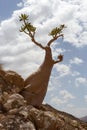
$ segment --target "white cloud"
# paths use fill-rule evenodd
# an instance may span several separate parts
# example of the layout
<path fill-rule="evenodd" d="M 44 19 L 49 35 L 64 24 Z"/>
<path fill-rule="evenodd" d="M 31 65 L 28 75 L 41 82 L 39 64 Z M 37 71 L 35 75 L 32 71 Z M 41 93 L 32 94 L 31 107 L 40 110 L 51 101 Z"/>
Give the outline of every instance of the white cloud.
<path fill-rule="evenodd" d="M 76 1 L 69 1 L 63 0 L 65 1 L 57 0 L 56 1 L 50 0 L 52 1 L 48 0 L 44 1 L 43 0 L 39 1 L 31 0 L 33 1 L 25 0 L 24 3 L 24 7 L 21 11 L 20 14 L 23 11 L 31 14 L 30 18 L 32 17 L 31 21 L 32 20 L 40 29 L 40 32 L 42 28 L 43 30 L 44 31 L 38 34 L 42 34 L 43 32 L 48 33 L 51 28 L 56 26 L 62 23 L 65 23 L 67 26 L 67 28 L 65 32 L 65 38 L 64 40 L 69 42 L 73 45 L 77 47 L 82 47 L 87 45 L 85 41 L 86 41 L 86 37 L 87 29 L 84 34 L 84 30 L 83 26 L 87 21 L 86 13 L 84 13 L 85 10 L 85 12 L 87 11 L 86 7 L 87 3 L 87 1 L 82 2 Z M 43 41 L 46 39 L 42 39 Z M 39 7 L 39 11 L 38 9 Z M 40 27 L 41 25 L 41 29 Z M 18 14 L 18 11 L 17 12 Z M 84 22 L 85 20 L 85 23 Z"/>
<path fill-rule="evenodd" d="M 50 102 L 51 102 L 52 104 L 61 105 L 66 103 L 68 101 L 60 99 L 59 98 L 55 96 L 53 97 L 52 98 Z"/>
<path fill-rule="evenodd" d="M 66 50 L 62 48 L 57 48 L 58 44 L 58 42 L 54 42 L 56 43 L 52 45 L 52 49 L 53 53 L 52 54 L 54 59 L 56 59 L 59 54 L 62 54 L 66 52 L 67 51 L 68 52 L 70 50 Z"/>
<path fill-rule="evenodd" d="M 64 64 L 58 64 L 57 63 L 56 68 L 59 73 L 60 77 L 64 76 L 72 74 L 71 73 L 70 66 L 68 66 Z"/>
<path fill-rule="evenodd" d="M 55 66 L 55 67 L 58 73 L 59 73 L 59 77 L 61 78 L 65 76 L 70 76 L 68 75 L 75 77 L 80 75 L 80 72 L 73 70 L 71 66 L 69 65 L 62 64 L 58 64 L 56 65 Z M 79 62 L 81 62 L 80 60 Z M 77 62 L 76 61 L 76 63 L 77 63 Z"/>
<path fill-rule="evenodd" d="M 82 33 L 81 34 L 79 38 L 80 38 L 79 43 L 79 45 L 77 46 L 79 46 L 83 43 L 84 46 L 87 45 L 87 41 L 86 43 L 87 39 L 87 36 L 86 38 L 87 34 L 87 30 Z"/>
<path fill-rule="evenodd" d="M 56 97 L 52 97 L 51 102 L 55 107 L 55 108 L 60 110 L 63 111 L 64 111 L 73 115 L 79 118 L 80 118 L 87 115 L 87 107 L 81 106 L 83 107 L 79 107 L 75 105 L 71 102 L 71 99 L 69 103 L 67 100 L 63 99 L 59 99 L 59 98 L 55 96 Z"/>
<path fill-rule="evenodd" d="M 72 69 L 72 76 L 74 76 L 75 77 L 80 75 L 80 72 L 74 71 Z"/>
<path fill-rule="evenodd" d="M 2 21 L 0 27 L 0 33 L 1 43 L 0 44 L 2 45 L 4 45 L 2 44 L 7 45 L 13 42 L 13 39 L 15 42 L 18 34 L 17 27 L 17 25 L 14 19 L 12 17 L 11 19 Z"/>
<path fill-rule="evenodd" d="M 71 94 L 71 93 L 66 90 L 62 90 L 61 89 L 60 94 L 63 98 L 63 99 L 68 100 L 76 98 Z"/>
<path fill-rule="evenodd" d="M 76 57 L 70 60 L 71 65 L 72 64 L 78 64 L 76 65 L 83 63 L 83 60 L 81 58 L 77 57 Z"/>
<path fill-rule="evenodd" d="M 48 91 L 54 91 L 56 89 L 54 87 L 50 86 L 49 88 L 48 86 Z"/>
<path fill-rule="evenodd" d="M 21 2 L 16 5 L 19 7 L 23 7 L 23 3 Z"/>
<path fill-rule="evenodd" d="M 60 90 L 59 95 L 62 97 L 52 96 L 51 99 L 51 103 L 58 105 L 60 105 L 67 104 L 70 100 L 75 99 L 75 96 L 74 96 L 69 92 L 66 90 Z"/>
<path fill-rule="evenodd" d="M 80 86 L 87 86 L 87 79 L 83 77 L 79 77 L 77 78 L 76 78 L 75 82 L 77 88 L 80 84 Z"/>
<path fill-rule="evenodd" d="M 67 103 L 67 107 L 70 108 L 74 108 L 75 107 L 74 104 L 69 103 L 68 105 Z"/>
<path fill-rule="evenodd" d="M 87 95 L 85 95 L 84 98 L 87 103 Z"/>
<path fill-rule="evenodd" d="M 15 18 L 17 19 L 19 14 L 23 12 L 29 13 L 31 21 L 36 25 L 38 26 L 37 33 L 38 34 L 37 38 L 40 42 L 43 41 L 43 43 L 46 43 L 49 39 L 47 35 L 51 28 L 56 26 L 62 23 L 65 23 L 67 25 L 67 29 L 65 29 L 65 41 L 68 41 L 72 43 L 73 45 L 81 47 L 86 45 L 86 36 L 87 31 L 84 32 L 84 30 L 82 31 L 83 28 L 82 25 L 79 24 L 79 20 L 82 15 L 83 17 L 83 9 L 87 10 L 86 7 L 87 2 L 71 1 L 65 1 L 57 0 L 55 1 L 51 0 L 42 1 L 44 0 L 39 1 L 31 0 L 33 1 L 27 0 L 25 0 L 24 2 L 23 0 L 24 6 L 25 7 L 20 10 L 14 11 L 14 12 L 12 16 L 14 16 L 10 19 L 11 21 L 13 17 L 14 18 L 13 21 L 10 22 L 7 20 L 8 21 L 6 25 L 0 28 L 4 31 L 9 30 L 9 33 L 5 32 L 5 38 L 7 35 L 7 38 L 11 41 L 15 35 L 10 35 L 10 31 L 11 32 L 17 33 L 17 31 L 19 24 L 15 24 Z M 81 19 L 81 22 L 84 24 L 82 20 L 84 19 Z M 12 31 L 11 29 L 10 25 L 11 27 L 12 25 Z M 60 9 L 63 8 L 63 10 Z M 84 8 L 79 8 L 82 7 Z M 56 7 L 56 12 L 55 10 Z M 38 9 L 39 7 L 39 11 Z M 80 18 L 79 16 L 80 14 Z M 78 38 L 77 36 L 78 34 Z M 38 37 L 39 35 L 39 39 Z M 14 29 L 16 30 L 13 30 Z"/>
<path fill-rule="evenodd" d="M 27 36 L 19 32 L 20 25 L 18 20 L 16 19 L 18 19 L 18 15 L 16 14 L 12 16 L 13 17 L 7 20 L 2 21 L 0 25 L 0 39 L 1 37 L 0 42 L 0 63 L 4 63 L 3 64 L 6 70 L 7 69 L 11 69 L 16 71 L 21 74 L 25 77 L 27 76 L 33 71 L 37 69 L 38 65 L 39 64 L 43 61 L 44 51 L 43 52 L 40 48 L 39 50 L 38 47 L 34 46 L 34 45 Z"/>

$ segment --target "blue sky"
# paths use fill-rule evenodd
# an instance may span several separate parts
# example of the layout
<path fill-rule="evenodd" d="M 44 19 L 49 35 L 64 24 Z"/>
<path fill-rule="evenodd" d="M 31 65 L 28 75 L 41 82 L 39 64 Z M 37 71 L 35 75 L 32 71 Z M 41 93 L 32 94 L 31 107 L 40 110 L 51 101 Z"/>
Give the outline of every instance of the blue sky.
<path fill-rule="evenodd" d="M 82 116 L 87 115 L 87 59 L 87 12 L 87 0 L 82 1 L 76 0 L 43 0 L 39 1 L 31 0 L 33 1 L 27 0 L 13 0 L 15 1 L 9 0 L 0 0 L 0 61 L 3 65 L 4 69 L 9 70 L 7 69 L 13 70 L 17 72 L 23 76 L 25 78 L 30 74 L 37 69 L 42 62 L 44 58 L 44 52 L 39 48 L 35 46 L 34 45 L 26 35 L 19 32 L 20 24 L 18 20 L 18 16 L 22 13 L 26 13 L 30 15 L 30 20 L 37 28 L 36 37 L 37 41 L 41 42 L 44 46 L 50 38 L 48 34 L 51 30 L 53 28 L 61 24 L 65 24 L 67 27 L 64 31 L 64 40 L 60 39 L 55 42 L 52 47 L 53 54 L 54 58 L 59 54 L 62 53 L 64 56 L 64 61 L 54 66 L 50 79 L 48 90 L 44 101 L 46 103 L 48 103 L 54 107 L 60 110 L 68 112 L 78 117 Z"/>
<path fill-rule="evenodd" d="M 11 1 L 13 0 L 9 0 L 3 1 L 5 0 L 0 0 L 0 20 L 5 19 L 11 17 L 11 16 L 13 12 L 13 10 L 19 9 L 18 8 L 17 3 L 18 3 L 22 0 L 17 0 Z"/>

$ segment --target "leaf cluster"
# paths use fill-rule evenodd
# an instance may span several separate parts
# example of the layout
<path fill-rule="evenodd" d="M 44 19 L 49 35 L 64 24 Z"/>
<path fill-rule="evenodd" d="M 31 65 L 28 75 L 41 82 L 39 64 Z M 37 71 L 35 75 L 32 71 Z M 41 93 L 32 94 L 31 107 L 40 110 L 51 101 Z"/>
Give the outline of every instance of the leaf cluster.
<path fill-rule="evenodd" d="M 28 17 L 29 19 L 29 16 L 25 14 L 21 14 L 19 17 L 19 21 L 23 21 L 23 23 L 21 27 L 20 32 L 22 32 L 29 33 L 27 32 L 31 33 L 34 33 L 36 31 L 36 27 L 35 27 L 30 23 Z"/>
<path fill-rule="evenodd" d="M 42 49 L 43 47 L 35 41 L 35 39 L 36 27 L 32 25 L 30 21 L 29 20 L 29 16 L 26 14 L 21 14 L 19 17 L 19 21 L 21 21 L 23 23 L 21 27 L 20 32 L 23 32 L 30 36 L 30 37 L 35 44 L 38 44 Z M 58 38 L 61 37 L 63 38 L 63 33 L 62 32 L 64 28 L 65 28 L 67 27 L 63 24 L 59 26 L 60 27 L 53 28 L 51 32 L 48 34 L 53 37 L 52 38 L 48 43 L 49 47 L 53 42 L 54 41 Z"/>
<path fill-rule="evenodd" d="M 28 20 L 28 16 L 29 17 L 27 14 L 21 14 L 19 17 L 19 21 L 23 21 Z"/>
<path fill-rule="evenodd" d="M 58 27 L 54 28 L 53 28 L 51 32 L 48 34 L 50 35 L 54 38 L 61 34 L 64 28 L 65 28 L 67 27 L 63 24 Z"/>

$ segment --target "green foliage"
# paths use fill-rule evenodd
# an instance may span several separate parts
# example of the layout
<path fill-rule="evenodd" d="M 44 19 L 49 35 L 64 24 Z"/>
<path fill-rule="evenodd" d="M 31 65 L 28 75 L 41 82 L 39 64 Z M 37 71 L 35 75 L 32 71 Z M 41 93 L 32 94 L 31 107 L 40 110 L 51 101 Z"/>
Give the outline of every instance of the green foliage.
<path fill-rule="evenodd" d="M 29 21 L 29 16 L 26 14 L 21 14 L 19 17 L 19 21 L 21 21 L 23 23 L 21 27 L 20 32 L 23 32 L 27 34 L 31 37 L 33 37 L 35 35 L 36 27 L 32 25 Z M 56 36 L 62 35 L 63 36 L 62 32 L 63 30 L 66 26 L 64 24 L 60 25 L 60 26 L 53 29 L 52 30 L 49 34 L 50 35 L 54 38 L 58 37 Z"/>
<path fill-rule="evenodd" d="M 22 32 L 29 33 L 27 32 L 32 33 L 33 31 L 33 34 L 36 30 L 36 27 L 35 27 L 30 23 L 28 17 L 29 19 L 29 16 L 25 14 L 21 14 L 19 17 L 19 21 L 23 21 L 23 23 L 21 27 L 20 32 Z"/>
<path fill-rule="evenodd" d="M 19 21 L 29 20 L 28 19 L 29 16 L 25 14 L 21 14 L 19 17 Z"/>
<path fill-rule="evenodd" d="M 29 29 L 31 32 L 35 32 L 36 28 L 37 27 L 34 27 L 31 23 L 27 23 L 26 27 L 28 31 Z"/>
<path fill-rule="evenodd" d="M 60 26 L 53 29 L 52 30 L 49 34 L 50 35 L 53 37 L 56 37 L 61 34 L 63 30 L 65 27 L 64 23 L 63 25 L 60 25 Z"/>

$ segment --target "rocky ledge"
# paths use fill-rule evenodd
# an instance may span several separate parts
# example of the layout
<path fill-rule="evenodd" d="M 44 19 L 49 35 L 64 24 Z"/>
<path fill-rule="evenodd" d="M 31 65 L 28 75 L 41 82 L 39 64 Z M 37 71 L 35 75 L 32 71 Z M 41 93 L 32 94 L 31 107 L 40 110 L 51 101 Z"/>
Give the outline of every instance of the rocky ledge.
<path fill-rule="evenodd" d="M 8 98 L 7 99 L 7 102 L 6 100 L 2 106 L 1 104 L 0 119 L 0 130 L 87 130 L 87 123 L 85 123 L 76 118 L 75 117 L 64 112 L 59 111 L 46 104 L 47 105 L 41 105 L 41 106 L 37 108 L 30 105 L 27 105 L 27 103 L 21 95 L 16 93 L 8 97 L 6 92 L 5 94 L 4 92 L 4 97 Z"/>
<path fill-rule="evenodd" d="M 46 104 L 39 107 L 35 107 L 27 104 L 27 102 L 24 98 L 24 97 L 19 94 L 19 93 L 23 87 L 24 80 L 21 77 L 21 76 L 16 73 L 12 71 L 8 71 L 6 72 L 2 70 L 0 70 L 0 130 L 87 130 L 87 123 L 84 122 L 78 119 L 71 115 L 64 112 L 59 111 L 55 109 L 49 105 Z"/>

